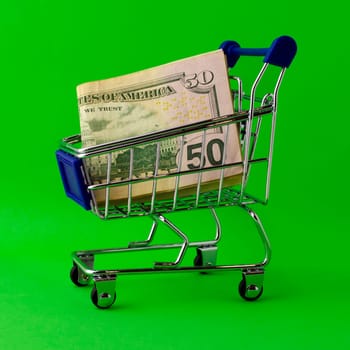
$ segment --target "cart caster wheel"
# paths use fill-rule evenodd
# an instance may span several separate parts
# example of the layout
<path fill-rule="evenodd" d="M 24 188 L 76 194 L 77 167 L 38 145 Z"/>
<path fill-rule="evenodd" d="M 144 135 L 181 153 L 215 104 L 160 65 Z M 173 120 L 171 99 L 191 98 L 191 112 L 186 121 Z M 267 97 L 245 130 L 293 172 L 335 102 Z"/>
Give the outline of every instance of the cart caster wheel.
<path fill-rule="evenodd" d="M 73 283 L 77 286 L 80 287 L 87 286 L 89 283 L 90 277 L 82 273 L 76 264 L 74 264 L 70 272 L 70 278 Z"/>
<path fill-rule="evenodd" d="M 107 293 L 101 293 L 99 294 L 95 284 L 94 285 L 91 292 L 91 300 L 92 302 L 97 308 L 102 309 L 107 309 L 111 307 L 114 303 L 116 299 L 116 292 L 114 291 L 113 295 L 110 294 L 106 292 Z"/>
<path fill-rule="evenodd" d="M 249 284 L 251 285 L 247 286 L 246 280 L 244 277 L 239 284 L 239 288 L 238 288 L 240 296 L 247 301 L 254 301 L 258 299 L 259 299 L 263 292 L 263 286 L 258 286 L 254 284 Z"/>

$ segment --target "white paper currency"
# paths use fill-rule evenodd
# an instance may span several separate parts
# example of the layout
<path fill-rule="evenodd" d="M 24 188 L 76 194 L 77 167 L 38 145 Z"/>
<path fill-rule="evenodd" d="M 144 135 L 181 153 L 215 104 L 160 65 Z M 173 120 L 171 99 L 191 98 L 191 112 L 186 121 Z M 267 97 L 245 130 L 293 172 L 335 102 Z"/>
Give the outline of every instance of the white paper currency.
<path fill-rule="evenodd" d="M 221 49 L 208 53 L 181 60 L 157 67 L 123 76 L 82 84 L 77 87 L 82 141 L 84 147 L 91 146 L 141 135 L 232 114 L 233 108 L 225 58 Z M 233 125 L 228 128 L 217 128 L 209 130 L 205 135 L 201 132 L 188 135 L 183 139 L 176 137 L 160 142 L 159 161 L 156 165 L 156 143 L 133 148 L 132 163 L 130 165 L 130 150 L 115 151 L 112 155 L 112 164 L 110 174 L 110 181 L 122 181 L 128 179 L 136 179 L 147 180 L 133 185 L 131 194 L 128 186 L 119 186 L 111 188 L 108 196 L 111 201 L 122 201 L 130 196 L 136 199 L 144 199 L 152 193 L 154 184 L 152 180 L 152 175 L 168 175 L 178 171 L 193 170 L 198 169 L 203 161 L 203 167 L 208 168 L 241 161 L 241 154 L 237 128 Z M 107 155 L 100 156 L 86 159 L 86 166 L 92 183 L 106 183 L 107 171 Z M 191 193 L 199 180 L 198 174 L 182 176 L 179 182 L 180 193 Z M 173 193 L 176 185 L 176 177 L 172 177 L 156 181 L 158 195 Z M 224 175 L 227 184 L 238 183 L 242 170 L 239 166 L 225 170 Z M 203 185 L 217 183 L 222 175 L 220 170 L 204 172 L 200 179 Z M 93 191 L 98 202 L 104 202 L 106 190 Z"/>
<path fill-rule="evenodd" d="M 224 54 L 222 49 L 188 58 L 123 76 L 82 84 L 77 87 L 82 142 L 84 147 L 122 139 L 171 128 L 232 114 L 233 110 L 232 99 L 229 87 L 227 68 Z"/>
<path fill-rule="evenodd" d="M 238 134 L 236 124 L 187 135 L 183 138 L 175 137 L 159 142 L 159 158 L 157 166 L 157 142 L 140 147 L 133 147 L 133 156 L 130 155 L 130 149 L 113 152 L 111 158 L 110 181 L 117 182 L 133 180 L 139 182 L 133 184 L 131 189 L 126 185 L 111 187 L 108 194 L 105 190 L 95 190 L 94 194 L 97 202 L 103 205 L 107 199 L 114 204 L 124 204 L 130 195 L 133 201 L 150 201 L 154 188 L 157 193 L 156 199 L 170 198 L 177 192 L 179 198 L 196 192 L 197 184 L 201 182 L 201 193 L 218 188 L 222 178 L 222 187 L 235 185 L 241 182 L 242 166 L 238 165 L 217 170 L 217 167 L 236 163 L 242 160 L 237 134 Z M 89 158 L 85 160 L 91 181 L 95 184 L 107 184 L 107 155 L 101 155 L 94 158 Z M 179 172 L 195 171 L 195 173 L 178 176 L 171 176 Z M 159 177 L 166 176 L 154 182 L 153 179 L 155 175 Z M 130 176 L 130 167 L 132 167 L 132 176 Z M 131 165 L 130 158 L 134 159 Z M 215 166 L 215 170 L 209 170 Z M 196 172 L 200 169 L 205 171 Z"/>

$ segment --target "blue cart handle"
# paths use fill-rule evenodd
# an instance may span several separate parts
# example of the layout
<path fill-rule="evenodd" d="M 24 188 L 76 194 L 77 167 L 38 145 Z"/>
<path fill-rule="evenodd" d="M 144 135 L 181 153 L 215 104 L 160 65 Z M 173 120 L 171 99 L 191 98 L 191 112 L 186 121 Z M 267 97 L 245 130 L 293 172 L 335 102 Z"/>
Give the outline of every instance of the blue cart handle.
<path fill-rule="evenodd" d="M 281 36 L 274 40 L 269 48 L 241 48 L 237 42 L 233 41 L 226 41 L 222 43 L 220 47 L 224 52 L 227 57 L 227 62 L 229 67 L 233 67 L 236 63 L 240 56 L 264 56 L 264 62 L 285 68 L 288 68 L 293 60 L 297 50 L 297 46 L 295 40 L 288 36 Z"/>

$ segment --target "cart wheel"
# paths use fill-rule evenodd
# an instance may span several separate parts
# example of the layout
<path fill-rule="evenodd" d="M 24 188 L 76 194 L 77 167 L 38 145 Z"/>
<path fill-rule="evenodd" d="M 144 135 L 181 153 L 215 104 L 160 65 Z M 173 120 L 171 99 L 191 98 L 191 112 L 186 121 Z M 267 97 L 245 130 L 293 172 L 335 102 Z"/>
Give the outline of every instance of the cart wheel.
<path fill-rule="evenodd" d="M 79 287 L 86 286 L 89 284 L 89 278 L 88 276 L 84 274 L 80 274 L 80 272 L 78 266 L 75 264 L 73 264 L 73 266 L 71 269 L 70 274 L 70 278 L 73 283 L 77 286 Z"/>
<path fill-rule="evenodd" d="M 254 301 L 258 299 L 262 295 L 263 291 L 263 286 L 251 285 L 250 285 L 247 287 L 246 279 L 244 277 L 239 284 L 239 288 L 238 288 L 240 296 L 244 299 L 248 301 Z"/>
<path fill-rule="evenodd" d="M 94 284 L 94 285 L 91 292 L 91 299 L 93 303 L 97 308 L 102 309 L 107 309 L 113 305 L 116 299 L 116 293 L 114 290 L 114 294 L 112 295 L 111 295 L 108 293 L 100 293 L 100 295 L 98 295 L 98 290 L 97 292 L 96 284 Z M 99 301 L 102 301 L 102 303 L 99 303 Z"/>

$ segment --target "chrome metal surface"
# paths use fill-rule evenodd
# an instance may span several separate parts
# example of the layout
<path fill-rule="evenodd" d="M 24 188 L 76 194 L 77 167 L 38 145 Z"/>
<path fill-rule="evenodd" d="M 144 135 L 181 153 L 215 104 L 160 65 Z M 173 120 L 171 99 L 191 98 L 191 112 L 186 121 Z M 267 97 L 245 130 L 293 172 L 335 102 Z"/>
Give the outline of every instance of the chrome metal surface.
<path fill-rule="evenodd" d="M 240 207 L 244 209 L 253 220 L 255 224 L 261 240 L 262 241 L 265 254 L 264 253 L 264 258 L 260 264 L 256 264 L 259 266 L 265 266 L 270 262 L 271 258 L 271 245 L 269 239 L 260 219 L 258 215 L 252 209 L 245 205 L 240 205 Z"/>
<path fill-rule="evenodd" d="M 216 258 L 217 250 L 216 246 L 221 238 L 221 226 L 215 209 L 211 207 L 211 212 L 215 222 L 216 228 L 215 240 L 190 242 L 187 236 L 176 226 L 172 222 L 160 214 L 157 220 L 163 223 L 176 233 L 183 241 L 183 243 L 163 244 L 150 245 L 150 239 L 146 240 L 144 245 L 141 243 L 132 244 L 127 247 L 92 250 L 74 252 L 72 255 L 73 260 L 86 276 L 103 276 L 114 276 L 122 274 L 147 273 L 172 271 L 219 270 L 237 270 L 235 269 L 254 271 L 261 271 L 269 263 L 271 256 L 271 249 L 269 240 L 260 220 L 257 214 L 245 205 L 239 205 L 253 220 L 256 225 L 264 250 L 264 257 L 262 261 L 250 264 L 212 265 Z M 100 270 L 94 270 L 80 257 L 102 254 L 142 251 L 151 250 L 161 250 L 163 249 L 179 249 L 178 258 L 173 262 L 156 262 L 153 268 L 131 268 Z M 206 263 L 201 266 L 182 266 L 181 263 L 188 249 L 194 247 L 206 251 L 205 254 Z M 153 224 L 150 235 L 148 235 L 153 237 L 157 226 Z"/>
<path fill-rule="evenodd" d="M 97 303 L 96 306 L 100 308 L 107 308 L 111 306 L 114 302 L 115 301 L 116 285 L 116 276 L 112 274 L 109 274 L 104 276 L 100 275 L 95 276 L 94 278 L 97 295 L 96 294 L 97 299 Z"/>
<path fill-rule="evenodd" d="M 108 153 L 107 156 L 107 170 L 106 183 L 109 185 L 111 181 L 111 167 L 112 157 L 112 153 Z M 106 188 L 105 201 L 105 208 L 104 217 L 107 218 L 109 205 L 110 205 L 110 186 L 107 186 Z"/>
<path fill-rule="evenodd" d="M 200 254 L 201 261 L 201 265 L 199 266 L 205 266 L 203 267 L 209 266 L 207 267 L 212 267 L 216 266 L 217 257 L 218 247 L 216 246 L 207 246 L 205 247 L 201 247 L 197 248 L 197 254 Z"/>
<path fill-rule="evenodd" d="M 72 135 L 61 140 L 60 145 L 61 149 L 79 158 L 83 158 L 107 153 L 112 151 L 124 149 L 131 147 L 158 141 L 195 132 L 202 130 L 234 123 L 239 123 L 247 120 L 249 116 L 249 110 L 244 110 L 240 112 L 236 112 L 232 115 L 225 116 L 211 120 L 190 124 L 188 125 L 155 132 L 131 138 L 102 144 L 88 147 L 79 147 L 81 142 L 81 138 L 80 134 Z M 255 110 L 254 116 L 266 115 L 272 112 L 272 106 L 264 106 L 256 109 Z"/>
<path fill-rule="evenodd" d="M 262 294 L 264 270 L 271 260 L 271 246 L 266 232 L 258 215 L 250 206 L 258 203 L 267 204 L 269 198 L 273 152 L 276 124 L 278 92 L 285 72 L 283 67 L 271 90 L 266 91 L 262 98 L 256 96 L 257 89 L 261 87 L 261 82 L 269 67 L 269 63 L 264 63 L 252 85 L 248 94 L 244 94 L 242 80 L 236 76 L 230 76 L 231 84 L 237 86 L 232 91 L 235 112 L 231 115 L 175 128 L 155 132 L 140 136 L 89 147 L 81 147 L 81 135 L 74 135 L 61 140 L 60 149 L 84 161 L 83 172 L 87 190 L 91 194 L 92 212 L 102 219 L 106 220 L 142 216 L 149 216 L 152 221 L 152 225 L 147 237 L 143 240 L 129 243 L 127 247 L 88 250 L 74 252 L 71 257 L 78 270 L 78 284 L 83 285 L 94 279 L 97 293 L 94 297 L 98 307 L 107 308 L 114 302 L 115 294 L 116 277 L 120 275 L 188 271 L 241 270 L 243 275 L 242 283 L 239 288 L 242 296 L 248 300 L 254 300 Z M 264 250 L 263 258 L 258 262 L 246 264 L 233 264 L 217 265 L 217 253 L 222 234 L 222 229 L 217 211 L 218 207 L 235 207 L 236 205 L 245 211 L 254 223 Z M 202 149 L 198 168 L 191 170 L 183 170 L 180 160 L 175 171 L 165 175 L 160 172 L 160 142 L 177 137 L 179 148 L 179 159 L 183 157 L 186 137 L 194 133 L 201 133 Z M 105 254 L 178 249 L 176 258 L 172 261 L 155 262 L 152 267 L 94 269 L 94 259 L 96 255 Z M 209 210 L 215 222 L 215 235 L 212 239 L 191 241 L 188 235 L 173 222 L 170 213 L 181 211 L 191 214 L 191 210 Z M 151 176 L 147 178 L 134 178 L 134 149 L 151 143 L 156 144 L 156 154 L 155 165 Z M 204 148 L 208 131 L 219 128 L 224 132 L 222 164 L 204 169 Z M 106 177 L 99 183 L 92 183 L 85 163 L 86 159 L 103 155 L 107 157 L 107 168 Z M 124 180 L 116 180 L 112 178 L 112 153 L 117 151 L 128 151 L 130 155 L 128 174 Z M 240 134 L 242 150 L 242 161 L 235 163 L 226 163 L 230 151 L 228 139 L 229 127 L 236 124 Z M 248 182 L 254 173 L 252 169 L 260 164 L 266 165 L 266 179 L 259 189 L 262 194 L 249 189 Z M 150 200 L 141 202 L 133 199 L 133 186 L 149 180 L 152 187 Z M 182 176 L 197 175 L 197 183 L 194 193 L 185 197 L 179 195 L 180 181 Z M 168 178 L 174 179 L 174 191 L 167 199 L 157 200 L 157 185 L 159 180 Z M 241 183 L 233 186 L 224 185 L 225 170 L 239 166 L 243 169 Z M 158 230 L 159 224 L 163 224 L 175 233 L 174 242 L 154 244 L 154 238 Z M 202 180 L 205 171 L 220 171 L 219 181 L 211 191 L 204 192 Z M 128 194 L 125 203 L 117 204 L 110 200 L 111 188 L 126 185 Z M 185 265 L 184 260 L 191 248 L 196 248 L 199 257 L 194 266 Z M 101 190 L 105 190 L 105 201 L 103 206 L 98 204 L 94 194 Z M 262 151 L 257 147 L 260 139 L 268 140 L 267 145 Z M 263 127 L 270 124 L 270 128 Z"/>
<path fill-rule="evenodd" d="M 283 78 L 285 73 L 286 68 L 285 68 L 281 70 L 281 71 L 276 84 L 273 95 L 273 100 L 272 121 L 270 143 L 268 162 L 267 176 L 266 187 L 265 196 L 265 200 L 266 204 L 269 198 L 270 188 L 271 176 L 272 162 L 273 154 L 274 142 L 276 125 L 277 107 L 277 102 L 279 89 Z"/>
<path fill-rule="evenodd" d="M 175 267 L 179 265 L 182 261 L 186 251 L 189 245 L 189 241 L 187 236 L 176 226 L 170 220 L 166 218 L 162 215 L 159 215 L 159 220 L 165 224 L 183 240 L 183 242 L 180 246 L 181 248 L 179 252 L 178 256 L 174 262 L 155 262 L 155 268 L 160 268 Z"/>
<path fill-rule="evenodd" d="M 251 139 L 252 121 L 255 111 L 255 96 L 256 90 L 268 66 L 268 63 L 264 63 L 264 64 L 254 82 L 251 88 L 250 97 L 250 102 L 248 118 L 246 122 L 246 129 L 244 143 L 244 152 L 243 171 L 243 175 L 241 189 L 241 200 L 244 194 L 248 179 L 249 156 L 250 152 Z"/>
<path fill-rule="evenodd" d="M 146 240 L 142 241 L 140 241 L 130 242 L 128 246 L 129 248 L 144 247 L 148 246 L 152 241 L 156 232 L 156 230 L 158 226 L 158 221 L 152 217 L 153 221 L 151 229 L 148 236 Z"/>
<path fill-rule="evenodd" d="M 244 297 L 249 300 L 253 300 L 257 298 L 261 294 L 263 286 L 264 276 L 264 270 L 260 269 L 247 269 L 242 271 L 245 290 Z"/>
<path fill-rule="evenodd" d="M 83 285 L 84 285 L 88 284 L 91 278 L 91 275 L 86 273 L 84 268 L 83 271 L 81 268 L 77 266 L 77 274 L 78 272 L 77 280 L 78 284 Z M 90 255 L 80 255 L 79 258 L 84 264 L 86 266 L 89 268 L 93 269 L 94 263 L 94 255 L 88 254 Z"/>
<path fill-rule="evenodd" d="M 151 204 L 150 213 L 153 213 L 154 211 L 154 207 L 156 195 L 157 183 L 157 178 L 159 169 L 160 153 L 160 142 L 158 142 L 156 148 L 156 157 L 155 164 L 153 184 L 152 189 L 152 193 Z"/>
<path fill-rule="evenodd" d="M 180 176 L 176 176 L 175 180 L 175 184 L 174 193 L 172 210 L 175 211 L 177 206 L 178 190 L 179 190 Z M 181 135 L 180 139 L 179 154 L 179 159 L 182 159 L 183 155 L 184 141 L 184 135 Z M 177 173 L 181 173 L 181 162 L 178 162 L 178 164 Z"/>
<path fill-rule="evenodd" d="M 134 148 L 131 147 L 130 150 L 130 163 L 129 174 L 128 193 L 128 206 L 127 213 L 130 214 L 131 210 L 132 192 L 132 185 L 131 181 L 133 176 L 133 172 L 134 156 Z"/>

